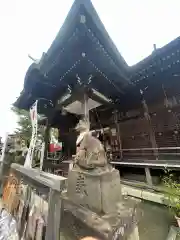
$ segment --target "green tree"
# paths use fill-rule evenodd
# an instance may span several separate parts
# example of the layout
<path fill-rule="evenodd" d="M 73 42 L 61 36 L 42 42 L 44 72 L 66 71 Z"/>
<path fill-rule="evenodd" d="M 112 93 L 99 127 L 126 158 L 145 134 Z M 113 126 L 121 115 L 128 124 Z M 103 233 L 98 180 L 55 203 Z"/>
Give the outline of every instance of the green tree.
<path fill-rule="evenodd" d="M 31 139 L 32 131 L 32 127 L 31 122 L 30 115 L 28 111 L 23 110 L 13 107 L 12 106 L 12 111 L 17 115 L 18 119 L 17 123 L 18 125 L 17 130 L 16 128 L 15 133 L 19 134 L 23 140 L 27 141 L 26 142 L 30 140 Z"/>

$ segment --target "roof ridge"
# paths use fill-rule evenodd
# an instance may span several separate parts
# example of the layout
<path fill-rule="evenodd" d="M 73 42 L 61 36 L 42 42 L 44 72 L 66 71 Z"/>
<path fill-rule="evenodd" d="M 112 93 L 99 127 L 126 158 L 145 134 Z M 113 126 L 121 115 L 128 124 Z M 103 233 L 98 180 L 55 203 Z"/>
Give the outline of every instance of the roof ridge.
<path fill-rule="evenodd" d="M 69 22 L 72 22 L 74 18 L 80 9 L 81 6 L 83 6 L 87 12 L 91 17 L 95 25 L 102 35 L 103 36 L 104 34 L 106 44 L 111 48 L 112 53 L 115 57 L 117 62 L 118 64 L 118 62 L 124 65 L 125 69 L 129 67 L 125 60 L 119 51 L 117 47 L 110 36 L 106 29 L 97 12 L 91 0 L 75 0 L 72 5 L 59 31 L 50 47 L 47 52 L 47 57 L 56 51 L 56 45 L 61 45 L 61 42 L 63 42 L 63 38 L 68 30 L 66 29 L 70 29 L 71 26 L 70 26 Z"/>

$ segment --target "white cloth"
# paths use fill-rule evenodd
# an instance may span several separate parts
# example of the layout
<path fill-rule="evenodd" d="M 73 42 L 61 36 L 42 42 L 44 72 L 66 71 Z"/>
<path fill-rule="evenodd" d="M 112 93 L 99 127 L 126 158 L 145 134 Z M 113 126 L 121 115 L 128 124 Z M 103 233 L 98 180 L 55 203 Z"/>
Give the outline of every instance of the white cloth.
<path fill-rule="evenodd" d="M 85 135 L 85 134 L 89 133 L 87 131 L 80 133 L 80 134 L 77 139 L 76 144 L 76 146 L 80 144 L 83 139 Z"/>

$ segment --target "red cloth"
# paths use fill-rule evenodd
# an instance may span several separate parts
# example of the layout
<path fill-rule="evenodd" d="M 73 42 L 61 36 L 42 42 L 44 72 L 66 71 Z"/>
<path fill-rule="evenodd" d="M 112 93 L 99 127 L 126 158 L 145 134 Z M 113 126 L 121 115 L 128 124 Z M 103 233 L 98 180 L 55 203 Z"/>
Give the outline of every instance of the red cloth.
<path fill-rule="evenodd" d="M 54 152 L 63 150 L 62 149 L 62 144 L 60 143 L 56 144 L 52 143 L 49 145 L 49 152 Z"/>

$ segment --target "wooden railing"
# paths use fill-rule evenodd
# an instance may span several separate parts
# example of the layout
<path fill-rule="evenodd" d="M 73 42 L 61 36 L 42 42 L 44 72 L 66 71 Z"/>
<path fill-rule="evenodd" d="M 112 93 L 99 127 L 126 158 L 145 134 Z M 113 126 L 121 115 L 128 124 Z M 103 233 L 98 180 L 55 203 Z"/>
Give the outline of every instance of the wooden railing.
<path fill-rule="evenodd" d="M 159 148 L 137 148 L 123 149 L 121 150 L 122 152 L 123 157 L 122 160 L 130 159 L 134 159 L 134 160 L 138 159 L 147 160 L 157 160 L 156 156 L 154 154 L 155 149 L 158 154 L 158 159 L 161 160 L 175 160 L 180 162 L 180 147 L 161 147 Z M 118 152 L 114 152 L 113 155 L 113 159 L 115 160 L 119 160 L 119 157 L 120 153 Z"/>

